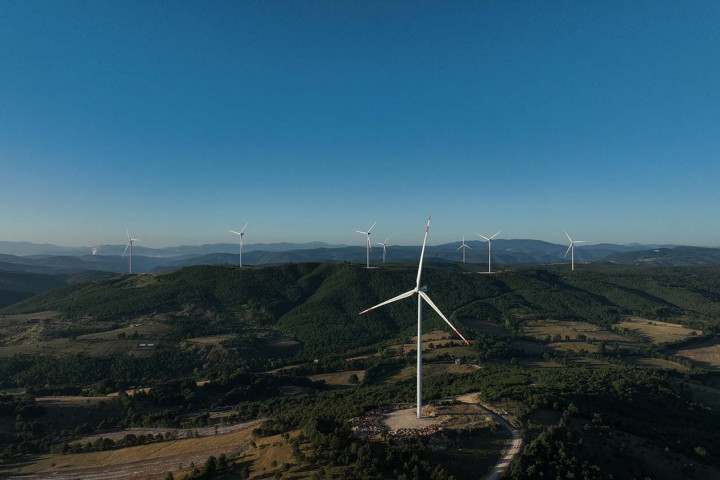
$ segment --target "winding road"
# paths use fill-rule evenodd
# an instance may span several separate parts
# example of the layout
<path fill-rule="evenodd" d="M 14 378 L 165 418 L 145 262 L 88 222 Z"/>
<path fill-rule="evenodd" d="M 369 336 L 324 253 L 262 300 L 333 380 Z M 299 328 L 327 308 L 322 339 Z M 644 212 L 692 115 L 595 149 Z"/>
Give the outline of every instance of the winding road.
<path fill-rule="evenodd" d="M 457 397 L 457 400 L 463 403 L 475 404 L 479 405 L 489 412 L 500 424 L 508 430 L 511 435 L 511 442 L 508 448 L 504 449 L 501 457 L 497 463 L 490 472 L 485 475 L 481 480 L 499 480 L 509 467 L 511 462 L 515 455 L 519 453 L 523 440 L 519 429 L 515 427 L 501 415 L 496 412 L 489 406 L 481 403 L 477 393 L 472 393 Z"/>

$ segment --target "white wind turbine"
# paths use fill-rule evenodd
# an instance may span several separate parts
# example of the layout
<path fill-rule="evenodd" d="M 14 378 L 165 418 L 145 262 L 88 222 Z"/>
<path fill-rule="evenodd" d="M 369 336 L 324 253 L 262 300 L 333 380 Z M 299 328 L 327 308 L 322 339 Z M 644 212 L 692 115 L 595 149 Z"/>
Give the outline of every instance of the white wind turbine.
<path fill-rule="evenodd" d="M 472 247 L 469 247 L 465 242 L 464 235 L 463 237 L 462 244 L 456 250 L 456 251 L 462 249 L 463 260 L 463 264 L 465 264 L 465 250 Z"/>
<path fill-rule="evenodd" d="M 129 247 L 129 273 L 132 274 L 132 263 L 133 247 L 133 243 L 141 239 L 137 238 L 131 238 L 128 228 L 126 226 L 127 243 L 124 251 L 122 256 L 124 257 L 127 252 Z"/>
<path fill-rule="evenodd" d="M 430 221 L 429 217 L 423 242 L 419 264 L 415 288 L 407 292 L 360 312 L 360 316 L 374 309 L 417 294 L 418 296 L 418 320 L 417 343 L 417 418 L 422 418 L 422 302 L 423 298 L 457 334 L 468 345 L 470 344 L 450 322 L 433 302 L 426 293 L 427 287 L 420 287 L 423 260 L 426 243 L 429 230 Z"/>
<path fill-rule="evenodd" d="M 498 232 L 493 235 L 489 237 L 484 236 L 478 233 L 475 234 L 479 236 L 488 242 L 488 273 L 491 273 L 491 248 L 493 239 L 503 231 L 499 230 Z"/>
<path fill-rule="evenodd" d="M 230 232 L 239 236 L 239 266 L 242 267 L 242 263 L 243 241 L 244 231 L 249 224 L 249 220 L 245 225 L 239 232 L 231 230 L 227 230 Z"/>
<path fill-rule="evenodd" d="M 567 232 L 565 230 L 565 233 L 570 242 L 568 249 L 565 253 L 564 257 L 565 259 L 570 251 L 571 255 L 571 270 L 574 271 L 574 248 L 575 244 L 584 243 L 587 241 L 583 241 L 573 240 Z"/>
<path fill-rule="evenodd" d="M 386 249 L 387 243 L 389 240 L 389 238 L 388 238 L 383 242 L 375 242 L 379 245 L 382 245 L 383 249 L 383 264 L 385 264 L 386 260 Z"/>
<path fill-rule="evenodd" d="M 366 236 L 366 268 L 370 268 L 369 261 L 369 256 L 372 249 L 371 244 L 370 237 L 372 228 L 376 225 L 377 221 L 375 221 L 372 226 L 367 230 L 369 231 L 364 231 L 354 230 L 354 232 L 362 234 Z"/>

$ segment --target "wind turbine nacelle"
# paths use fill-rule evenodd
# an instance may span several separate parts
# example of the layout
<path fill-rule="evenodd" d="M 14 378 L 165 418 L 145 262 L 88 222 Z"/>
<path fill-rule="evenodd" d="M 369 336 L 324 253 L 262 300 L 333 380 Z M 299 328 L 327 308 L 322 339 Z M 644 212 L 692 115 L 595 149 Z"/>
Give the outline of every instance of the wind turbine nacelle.
<path fill-rule="evenodd" d="M 418 288 L 418 292 L 419 291 L 426 293 L 427 293 L 428 289 L 427 286 L 423 286 L 423 287 Z"/>

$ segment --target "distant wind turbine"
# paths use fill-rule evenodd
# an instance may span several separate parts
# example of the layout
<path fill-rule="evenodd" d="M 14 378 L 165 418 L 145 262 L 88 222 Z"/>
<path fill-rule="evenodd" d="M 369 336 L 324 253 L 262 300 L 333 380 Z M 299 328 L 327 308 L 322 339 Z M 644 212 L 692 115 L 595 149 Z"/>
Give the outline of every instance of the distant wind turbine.
<path fill-rule="evenodd" d="M 477 235 L 484 239 L 488 244 L 488 273 L 491 273 L 491 252 L 492 242 L 494 238 L 502 232 L 502 230 L 499 230 L 498 232 L 493 235 L 489 237 L 484 236 L 478 233 L 475 234 Z"/>
<path fill-rule="evenodd" d="M 567 237 L 570 242 L 568 249 L 565 253 L 564 257 L 565 259 L 570 251 L 571 255 L 571 270 L 574 271 L 574 248 L 575 244 L 584 243 L 586 243 L 586 241 L 573 240 L 567 232 L 565 230 L 565 233 Z"/>
<path fill-rule="evenodd" d="M 383 242 L 375 242 L 379 245 L 382 245 L 383 249 L 383 259 L 382 263 L 385 264 L 386 260 L 386 249 L 387 243 L 389 240 L 389 238 L 388 238 Z"/>
<path fill-rule="evenodd" d="M 99 245 L 94 245 L 91 250 L 91 254 L 94 256 L 98 253 L 99 249 Z"/>
<path fill-rule="evenodd" d="M 242 267 L 243 240 L 244 232 L 249 223 L 249 220 L 245 225 L 239 232 L 231 230 L 227 230 L 230 232 L 239 236 L 239 266 Z"/>
<path fill-rule="evenodd" d="M 133 247 L 133 243 L 141 239 L 137 238 L 131 238 L 128 228 L 126 226 L 127 243 L 125 249 L 123 253 L 123 258 L 127 252 L 129 247 L 129 273 L 132 274 L 132 265 Z"/>
<path fill-rule="evenodd" d="M 369 262 L 369 258 L 371 250 L 372 250 L 370 238 L 372 228 L 376 225 L 377 221 L 375 221 L 372 226 L 367 230 L 369 231 L 364 231 L 354 230 L 354 232 L 362 234 L 366 236 L 366 268 L 370 268 Z"/>
<path fill-rule="evenodd" d="M 463 263 L 463 264 L 467 263 L 465 261 L 465 249 L 472 248 L 465 244 L 465 240 L 463 235 L 463 237 L 462 244 L 456 250 L 456 251 L 462 249 Z"/>
<path fill-rule="evenodd" d="M 417 294 L 418 296 L 418 319 L 417 344 L 417 418 L 422 418 L 422 304 L 423 298 L 438 314 L 455 332 L 466 344 L 470 344 L 450 322 L 433 302 L 426 293 L 427 287 L 420 287 L 423 260 L 426 243 L 429 230 L 430 220 L 429 216 L 423 242 L 416 281 L 416 285 L 414 289 L 390 299 L 361 312 L 360 315 L 364 314 L 377 308 Z"/>

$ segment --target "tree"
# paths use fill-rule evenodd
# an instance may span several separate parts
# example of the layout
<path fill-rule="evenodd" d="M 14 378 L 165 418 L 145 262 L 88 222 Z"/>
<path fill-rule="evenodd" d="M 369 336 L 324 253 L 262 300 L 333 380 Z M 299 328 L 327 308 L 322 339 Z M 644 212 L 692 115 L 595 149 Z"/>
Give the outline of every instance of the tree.
<path fill-rule="evenodd" d="M 350 375 L 349 374 L 348 381 L 349 383 L 354 384 L 358 384 L 359 382 L 359 377 L 354 373 Z"/>
<path fill-rule="evenodd" d="M 202 473 L 203 478 L 208 480 L 213 478 L 217 474 L 218 466 L 217 458 L 211 455 L 207 460 L 203 468 Z"/>

